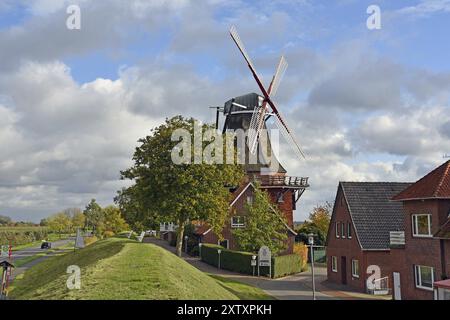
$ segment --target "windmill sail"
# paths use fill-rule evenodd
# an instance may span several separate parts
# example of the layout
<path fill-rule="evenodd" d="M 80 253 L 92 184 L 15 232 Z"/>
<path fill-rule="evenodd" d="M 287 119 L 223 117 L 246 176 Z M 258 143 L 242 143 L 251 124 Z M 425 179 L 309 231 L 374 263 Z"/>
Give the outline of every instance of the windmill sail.
<path fill-rule="evenodd" d="M 286 59 L 282 56 L 278 65 L 277 70 L 273 78 L 268 90 L 266 90 L 248 54 L 235 26 L 232 26 L 230 30 L 230 35 L 246 61 L 252 74 L 256 81 L 265 99 L 261 107 L 257 106 L 254 112 L 250 123 L 248 144 L 250 152 L 254 154 L 257 148 L 259 136 L 265 122 L 265 115 L 267 111 L 267 104 L 269 104 L 276 117 L 276 124 L 289 144 L 299 156 L 305 158 L 304 154 L 299 145 L 296 138 L 287 125 L 286 121 L 284 119 L 273 102 L 271 98 L 277 91 L 282 78 L 288 66 Z"/>
<path fill-rule="evenodd" d="M 253 154 L 255 154 L 257 149 L 258 141 L 261 131 L 263 128 L 265 120 L 265 116 L 268 110 L 267 103 L 268 102 L 264 102 L 262 106 L 255 109 L 253 116 L 251 120 L 248 138 L 249 151 Z M 279 87 L 279 85 L 288 66 L 286 59 L 282 56 L 279 63 L 274 76 L 271 83 L 269 87 L 268 94 L 272 97 L 274 97 Z"/>

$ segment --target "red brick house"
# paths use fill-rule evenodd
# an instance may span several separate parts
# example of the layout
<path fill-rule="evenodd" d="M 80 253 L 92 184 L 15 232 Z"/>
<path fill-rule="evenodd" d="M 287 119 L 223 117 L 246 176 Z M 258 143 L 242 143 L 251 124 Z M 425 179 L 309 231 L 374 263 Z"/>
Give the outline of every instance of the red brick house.
<path fill-rule="evenodd" d="M 405 216 L 404 224 L 405 236 L 405 248 L 393 249 L 392 270 L 398 273 L 398 292 L 402 299 L 434 299 L 433 282 L 448 279 L 450 272 L 450 160 L 442 165 L 391 199 L 398 203 L 402 203 Z"/>
<path fill-rule="evenodd" d="M 293 229 L 293 212 L 296 202 L 308 184 L 307 178 L 300 178 L 286 177 L 282 175 L 277 175 L 273 176 L 253 176 L 259 182 L 261 189 L 267 191 L 270 197 L 274 206 L 278 206 L 282 213 L 285 221 L 286 231 L 288 235 L 287 244 L 287 250 L 281 254 L 289 254 L 293 253 L 293 246 L 295 242 L 296 233 Z M 202 225 L 197 228 L 196 232 L 200 242 L 204 243 L 219 244 L 229 249 L 236 250 L 239 248 L 233 235 L 233 229 L 245 227 L 245 205 L 252 202 L 254 191 L 256 187 L 253 182 L 247 181 L 241 185 L 238 189 L 234 190 L 232 200 L 230 203 L 230 215 L 223 229 L 222 234 L 224 241 L 220 242 L 218 237 L 208 225 Z"/>
<path fill-rule="evenodd" d="M 391 288 L 394 299 L 432 299 L 436 296 L 433 291 L 435 282 L 438 288 L 449 277 L 450 271 L 450 161 L 448 161 L 413 184 L 393 183 L 364 183 L 342 182 L 339 185 L 327 240 L 328 276 L 329 281 L 348 285 L 360 291 L 367 291 L 367 267 L 373 265 L 378 266 L 381 272 L 380 279 L 389 279 L 387 287 Z"/>
<path fill-rule="evenodd" d="M 390 267 L 390 231 L 404 231 L 402 204 L 390 201 L 392 197 L 410 185 L 409 183 L 364 182 L 340 182 L 338 188 L 328 233 L 326 247 L 328 281 L 346 285 L 358 291 L 367 292 L 366 282 L 369 275 L 365 272 L 369 266 L 376 265 L 380 267 L 380 278 L 387 280 L 391 278 L 392 271 Z"/>

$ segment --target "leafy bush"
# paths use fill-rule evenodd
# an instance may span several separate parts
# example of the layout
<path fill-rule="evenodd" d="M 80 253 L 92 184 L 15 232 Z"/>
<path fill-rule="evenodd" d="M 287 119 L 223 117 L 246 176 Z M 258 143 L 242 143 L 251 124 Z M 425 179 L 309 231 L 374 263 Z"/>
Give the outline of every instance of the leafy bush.
<path fill-rule="evenodd" d="M 109 238 L 115 235 L 116 234 L 112 231 L 105 231 L 103 234 L 104 238 Z"/>
<path fill-rule="evenodd" d="M 95 236 L 92 236 L 88 237 L 84 237 L 84 242 L 86 247 L 87 246 L 94 243 L 94 242 L 98 241 L 98 238 Z"/>
<path fill-rule="evenodd" d="M 17 228 L 13 227 L 0 228 L 0 245 L 6 245 L 10 244 L 14 246 L 26 244 L 46 239 L 48 236 L 48 228 L 42 227 L 21 227 Z"/>
<path fill-rule="evenodd" d="M 302 263 L 302 270 L 304 270 L 308 261 L 308 253 L 309 251 L 307 246 L 303 243 L 298 243 L 294 244 L 294 253 L 300 256 Z"/>

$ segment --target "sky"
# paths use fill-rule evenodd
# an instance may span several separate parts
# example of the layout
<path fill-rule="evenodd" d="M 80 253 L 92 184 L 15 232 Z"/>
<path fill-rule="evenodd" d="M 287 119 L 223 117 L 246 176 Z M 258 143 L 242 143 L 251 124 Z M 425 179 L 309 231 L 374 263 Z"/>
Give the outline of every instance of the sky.
<path fill-rule="evenodd" d="M 208 0 L 1 0 L 0 8 L 0 214 L 19 220 L 36 221 L 69 207 L 83 207 L 94 197 L 102 205 L 112 204 L 116 192 L 129 183 L 120 180 L 120 172 L 132 164 L 131 158 L 138 141 L 168 117 L 177 115 L 192 116 L 206 122 L 214 122 L 214 112 L 208 107 L 221 105 L 230 98 L 259 90 L 228 34 L 229 27 L 235 24 L 264 82 L 268 84 L 280 55 L 284 54 L 290 64 L 275 100 L 299 140 L 307 156 L 307 160 L 299 160 L 282 145 L 280 161 L 291 176 L 309 176 L 311 186 L 301 198 L 294 219 L 304 221 L 314 206 L 334 199 L 339 181 L 414 181 L 445 161 L 443 154 L 450 154 L 450 116 L 449 107 L 450 69 L 448 31 L 450 27 L 450 0 L 280 0 L 276 1 Z M 66 25 L 68 5 L 79 5 L 81 12 L 81 30 L 69 30 Z M 381 8 L 381 30 L 369 30 L 366 24 L 370 4 Z"/>

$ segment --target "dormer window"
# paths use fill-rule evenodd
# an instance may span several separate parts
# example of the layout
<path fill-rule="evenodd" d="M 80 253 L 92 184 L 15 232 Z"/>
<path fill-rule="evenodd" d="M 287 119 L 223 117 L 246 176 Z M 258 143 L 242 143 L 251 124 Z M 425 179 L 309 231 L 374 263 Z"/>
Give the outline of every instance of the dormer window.
<path fill-rule="evenodd" d="M 432 237 L 432 215 L 430 214 L 414 214 L 416 215 L 412 215 L 412 233 L 414 237 Z"/>

